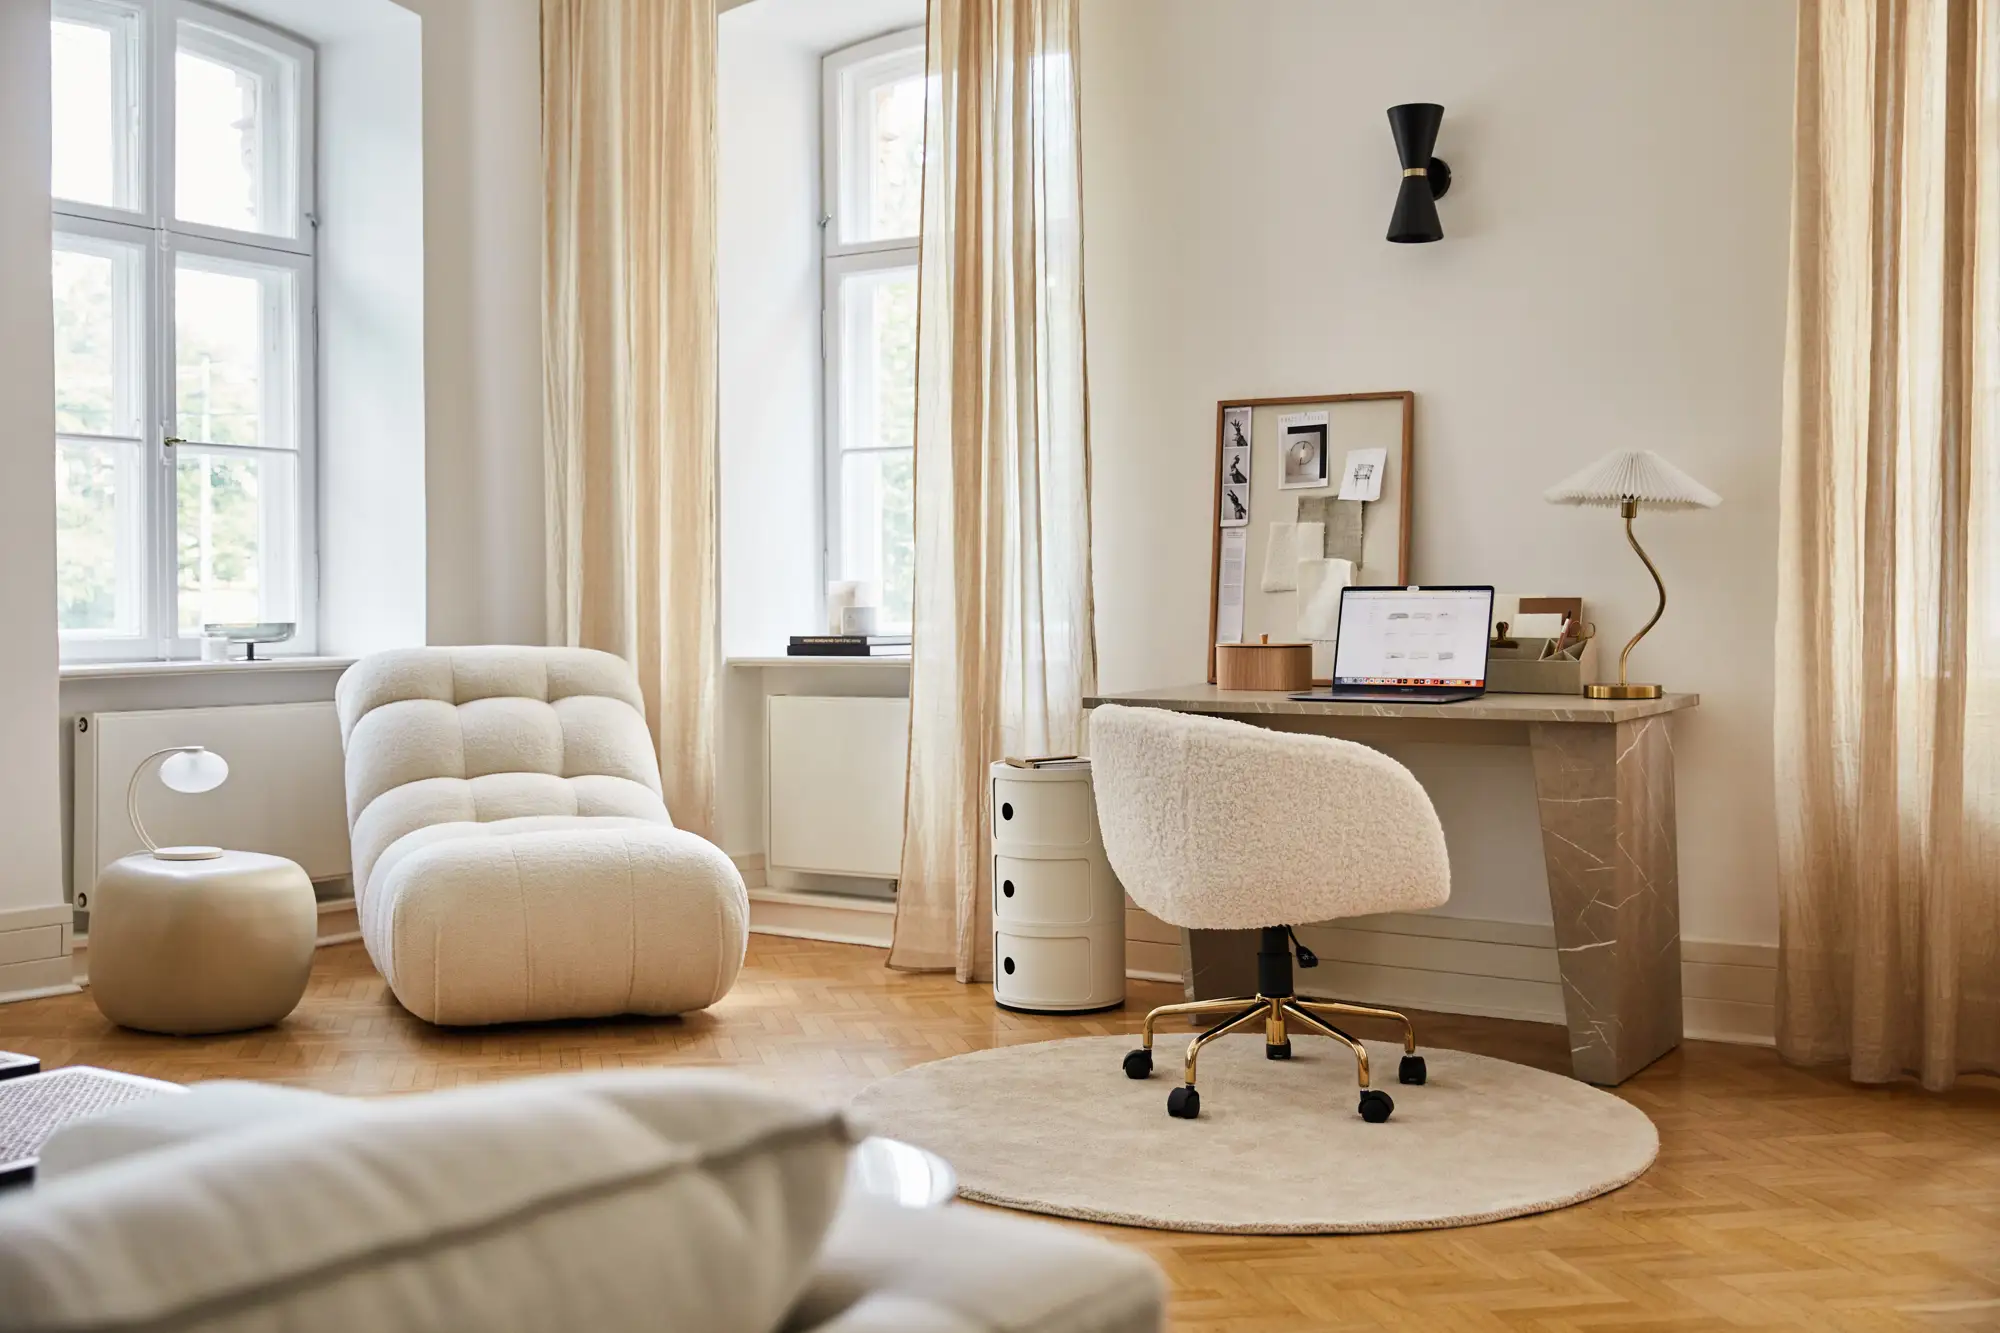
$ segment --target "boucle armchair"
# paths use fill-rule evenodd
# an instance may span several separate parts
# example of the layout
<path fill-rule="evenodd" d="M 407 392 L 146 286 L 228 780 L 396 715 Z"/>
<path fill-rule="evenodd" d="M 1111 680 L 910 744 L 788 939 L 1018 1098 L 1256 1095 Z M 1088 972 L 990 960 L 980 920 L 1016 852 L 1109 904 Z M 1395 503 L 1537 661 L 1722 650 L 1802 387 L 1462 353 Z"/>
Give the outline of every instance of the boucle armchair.
<path fill-rule="evenodd" d="M 1090 734 L 1095 794 L 1107 857 L 1134 902 L 1168 923 L 1192 929 L 1259 929 L 1258 995 L 1167 1005 L 1146 1015 L 1141 1048 L 1127 1054 L 1124 1071 L 1135 1080 L 1151 1076 L 1154 1026 L 1165 1015 L 1225 1015 L 1190 1043 L 1182 1083 L 1168 1097 L 1171 1116 L 1198 1117 L 1197 1056 L 1207 1042 L 1262 1023 L 1269 1059 L 1289 1059 L 1291 1029 L 1328 1036 L 1347 1044 L 1356 1058 L 1361 1117 L 1376 1124 L 1389 1118 L 1395 1104 L 1388 1093 L 1372 1086 L 1366 1047 L 1331 1021 L 1347 1014 L 1399 1021 L 1405 1034 L 1399 1081 L 1421 1085 L 1427 1074 L 1409 1019 L 1391 1010 L 1297 998 L 1293 985 L 1293 926 L 1366 914 L 1431 909 L 1449 898 L 1449 866 L 1442 831 L 1428 796 L 1409 770 L 1377 751 L 1343 740 L 1284 732 L 1160 709 L 1100 706 L 1091 713 Z M 1317 964 L 1309 950 L 1297 945 L 1300 966 Z"/>
<path fill-rule="evenodd" d="M 707 1007 L 728 992 L 738 973 L 747 941 L 748 899 L 740 874 L 721 849 L 671 823 L 636 681 L 624 661 L 606 653 L 569 648 L 485 647 L 397 650 L 364 658 L 343 674 L 335 695 L 345 751 L 353 875 L 363 942 L 401 1005 L 428 1022 L 457 1025 L 637 1014 L 670 1015 Z"/>

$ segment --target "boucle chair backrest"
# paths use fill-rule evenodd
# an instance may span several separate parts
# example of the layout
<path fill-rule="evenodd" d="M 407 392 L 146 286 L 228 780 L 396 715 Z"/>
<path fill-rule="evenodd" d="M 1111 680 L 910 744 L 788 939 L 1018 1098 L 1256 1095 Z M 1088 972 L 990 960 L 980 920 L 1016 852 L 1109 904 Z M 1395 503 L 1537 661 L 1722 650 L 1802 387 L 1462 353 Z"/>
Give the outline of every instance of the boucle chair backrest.
<path fill-rule="evenodd" d="M 1442 830 L 1427 794 L 1409 771 L 1382 753 L 1348 741 L 1284 732 L 1161 709 L 1101 706 L 1090 713 L 1090 740 L 1095 794 L 1106 855 L 1134 902 L 1167 923 L 1198 929 L 1239 929 L 1311 923 L 1379 912 L 1424 910 L 1449 899 L 1449 867 Z"/>
<path fill-rule="evenodd" d="M 346 792 L 357 892 L 365 892 L 376 861 L 391 843 L 416 829 L 444 822 L 483 822 L 527 816 L 625 815 L 671 824 L 662 796 L 659 771 L 636 680 L 626 662 L 610 654 L 586 649 L 507 646 L 394 650 L 366 657 L 344 672 L 335 694 L 346 758 Z"/>

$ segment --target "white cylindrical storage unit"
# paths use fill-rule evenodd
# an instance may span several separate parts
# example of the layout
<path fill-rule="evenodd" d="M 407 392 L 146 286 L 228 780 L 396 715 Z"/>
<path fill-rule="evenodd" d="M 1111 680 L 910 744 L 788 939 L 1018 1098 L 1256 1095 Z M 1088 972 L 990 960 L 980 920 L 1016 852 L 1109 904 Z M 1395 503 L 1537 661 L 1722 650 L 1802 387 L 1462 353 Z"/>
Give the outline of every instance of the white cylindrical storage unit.
<path fill-rule="evenodd" d="M 1004 764 L 990 766 L 989 810 L 993 832 L 992 913 L 994 936 L 994 996 L 1001 1007 L 1032 1012 L 1073 1012 L 1115 1007 L 1123 1002 L 1125 991 L 1124 891 L 1105 858 L 1097 823 L 1089 764 L 1028 770 Z"/>

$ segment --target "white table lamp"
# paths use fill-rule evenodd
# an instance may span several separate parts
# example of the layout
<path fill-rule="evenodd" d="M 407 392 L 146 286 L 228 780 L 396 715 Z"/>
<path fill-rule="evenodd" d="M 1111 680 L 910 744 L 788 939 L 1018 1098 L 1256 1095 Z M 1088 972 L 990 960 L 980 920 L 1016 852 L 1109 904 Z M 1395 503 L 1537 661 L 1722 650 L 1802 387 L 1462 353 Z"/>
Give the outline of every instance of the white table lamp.
<path fill-rule="evenodd" d="M 1597 699 L 1658 699 L 1664 691 L 1660 685 L 1627 683 L 1627 660 L 1634 647 L 1662 618 L 1666 604 L 1666 589 L 1659 572 L 1636 539 L 1632 524 L 1642 504 L 1658 509 L 1675 510 L 1716 507 L 1722 498 L 1651 450 L 1615 451 L 1547 491 L 1544 499 L 1553 504 L 1617 506 L 1625 523 L 1627 539 L 1655 582 L 1660 599 L 1653 615 L 1625 646 L 1619 658 L 1618 683 L 1586 685 L 1585 696 Z"/>
<path fill-rule="evenodd" d="M 156 859 L 174 861 L 214 860 L 222 857 L 222 849 L 212 846 L 190 846 L 158 847 L 143 824 L 137 806 L 137 793 L 140 779 L 153 759 L 162 759 L 157 771 L 162 784 L 172 790 L 186 794 L 199 794 L 214 790 L 228 778 L 228 764 L 220 755 L 200 746 L 167 747 L 148 755 L 136 765 L 128 785 L 128 816 L 143 845 Z"/>

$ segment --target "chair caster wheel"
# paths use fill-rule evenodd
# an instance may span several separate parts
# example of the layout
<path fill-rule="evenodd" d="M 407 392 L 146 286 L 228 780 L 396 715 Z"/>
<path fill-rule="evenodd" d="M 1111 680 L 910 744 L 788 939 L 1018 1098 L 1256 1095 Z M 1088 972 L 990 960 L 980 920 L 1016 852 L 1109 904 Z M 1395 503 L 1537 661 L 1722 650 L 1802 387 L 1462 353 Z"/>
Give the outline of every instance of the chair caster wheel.
<path fill-rule="evenodd" d="M 1358 1110 L 1363 1119 L 1369 1123 L 1379 1124 L 1389 1119 L 1394 1107 L 1393 1101 L 1387 1093 L 1374 1089 L 1364 1089 L 1360 1095 Z"/>
<path fill-rule="evenodd" d="M 1288 1038 L 1286 1041 L 1280 1044 L 1266 1044 L 1265 1053 L 1266 1058 L 1270 1060 L 1289 1060 L 1292 1056 L 1292 1045 Z"/>
<path fill-rule="evenodd" d="M 1399 1082 L 1406 1085 L 1424 1085 L 1427 1079 L 1427 1066 L 1423 1056 L 1412 1054 L 1405 1054 L 1401 1059 L 1399 1067 Z"/>
<path fill-rule="evenodd" d="M 1153 1071 L 1152 1051 L 1142 1048 L 1127 1052 L 1123 1061 L 1124 1072 L 1128 1078 L 1135 1080 L 1147 1079 Z"/>
<path fill-rule="evenodd" d="M 1198 1091 L 1193 1086 L 1183 1086 L 1175 1089 L 1170 1093 L 1168 1100 L 1168 1112 L 1171 1117 L 1191 1120 L 1197 1118 L 1200 1112 L 1200 1100 Z"/>

